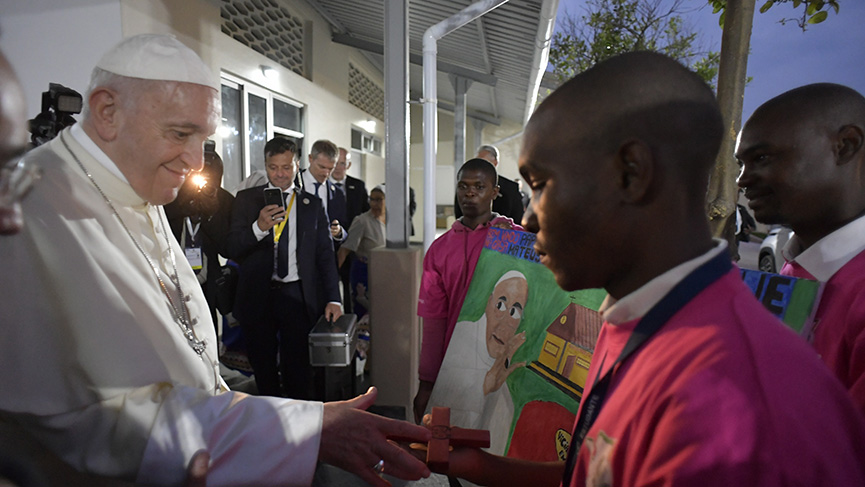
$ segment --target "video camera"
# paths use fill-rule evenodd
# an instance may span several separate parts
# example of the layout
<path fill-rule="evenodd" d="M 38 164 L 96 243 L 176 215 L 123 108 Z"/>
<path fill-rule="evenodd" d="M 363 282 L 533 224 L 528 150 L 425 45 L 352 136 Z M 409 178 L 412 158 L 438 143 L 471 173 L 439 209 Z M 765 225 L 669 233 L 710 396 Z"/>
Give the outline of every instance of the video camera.
<path fill-rule="evenodd" d="M 34 146 L 39 146 L 53 139 L 63 129 L 77 122 L 71 115 L 80 113 L 83 106 L 83 96 L 76 91 L 56 83 L 49 83 L 49 90 L 42 93 L 42 112 L 28 122 L 31 135 L 31 141 Z"/>

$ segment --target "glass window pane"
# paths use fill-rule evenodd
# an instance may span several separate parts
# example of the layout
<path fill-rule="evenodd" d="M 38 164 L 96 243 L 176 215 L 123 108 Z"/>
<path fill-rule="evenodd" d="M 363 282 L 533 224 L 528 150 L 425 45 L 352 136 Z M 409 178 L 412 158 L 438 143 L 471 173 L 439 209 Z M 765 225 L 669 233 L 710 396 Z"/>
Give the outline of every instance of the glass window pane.
<path fill-rule="evenodd" d="M 240 90 L 226 85 L 222 85 L 222 116 L 221 125 L 218 130 L 222 140 L 222 156 L 224 167 L 223 187 L 230 191 L 234 191 L 239 183 L 243 178 L 243 142 L 241 133 L 242 121 L 242 102 Z"/>
<path fill-rule="evenodd" d="M 267 141 L 267 100 L 263 98 L 250 93 L 248 97 L 249 123 L 249 132 L 248 136 L 250 153 L 250 163 L 251 171 L 264 170 L 264 147 Z"/>
<path fill-rule="evenodd" d="M 301 108 L 274 98 L 273 101 L 274 125 L 279 127 L 298 132 L 303 132 L 301 124 Z"/>

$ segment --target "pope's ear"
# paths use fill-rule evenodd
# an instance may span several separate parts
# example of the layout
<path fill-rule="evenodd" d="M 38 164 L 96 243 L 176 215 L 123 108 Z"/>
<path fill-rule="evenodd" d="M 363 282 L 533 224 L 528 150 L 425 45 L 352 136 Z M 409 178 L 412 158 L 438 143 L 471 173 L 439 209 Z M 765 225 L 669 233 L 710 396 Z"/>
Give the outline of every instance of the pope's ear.
<path fill-rule="evenodd" d="M 94 128 L 99 138 L 105 141 L 113 141 L 117 136 L 119 129 L 121 113 L 118 93 L 110 89 L 103 87 L 98 87 L 90 95 L 88 100 L 90 112 L 89 117 L 89 122 Z"/>

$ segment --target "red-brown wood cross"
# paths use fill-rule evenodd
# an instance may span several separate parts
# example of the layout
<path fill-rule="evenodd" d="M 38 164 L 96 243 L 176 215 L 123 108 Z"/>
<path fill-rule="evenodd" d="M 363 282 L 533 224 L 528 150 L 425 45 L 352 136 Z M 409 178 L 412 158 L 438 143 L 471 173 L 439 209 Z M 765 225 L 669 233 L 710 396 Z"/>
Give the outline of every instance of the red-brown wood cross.
<path fill-rule="evenodd" d="M 490 431 L 462 428 L 450 425 L 450 409 L 445 407 L 432 407 L 430 428 L 432 433 L 432 437 L 428 445 L 427 456 L 427 463 L 432 470 L 446 470 L 449 463 L 449 452 L 451 446 L 461 446 L 479 448 L 486 448 L 490 446 Z"/>
<path fill-rule="evenodd" d="M 430 428 L 432 433 L 432 437 L 428 445 L 427 456 L 427 463 L 432 470 L 446 470 L 448 466 L 450 446 L 462 446 L 478 448 L 486 448 L 490 446 L 490 432 L 485 430 L 467 429 L 450 425 L 450 409 L 443 407 L 433 407 L 432 411 Z"/>
<path fill-rule="evenodd" d="M 488 448 L 490 444 L 490 431 L 463 428 L 450 425 L 450 409 L 445 407 L 432 407 L 431 420 L 429 427 L 432 433 L 432 437 L 427 446 L 427 463 L 432 471 L 445 471 L 449 463 L 449 452 L 451 446 L 460 446 L 478 448 Z M 390 439 L 397 441 L 411 441 L 411 439 L 394 436 L 389 436 Z"/>

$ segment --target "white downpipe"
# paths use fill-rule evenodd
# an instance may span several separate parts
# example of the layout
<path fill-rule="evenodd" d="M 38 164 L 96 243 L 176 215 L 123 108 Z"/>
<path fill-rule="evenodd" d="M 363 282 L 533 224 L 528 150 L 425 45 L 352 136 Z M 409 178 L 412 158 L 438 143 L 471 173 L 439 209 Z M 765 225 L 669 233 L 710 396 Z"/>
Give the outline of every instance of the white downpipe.
<path fill-rule="evenodd" d="M 509 0 L 482 0 L 467 7 L 458 13 L 428 28 L 423 36 L 423 104 L 424 166 L 424 197 L 423 208 L 424 252 L 428 249 L 435 237 L 436 227 L 435 223 L 436 211 L 435 199 L 436 193 L 437 128 L 437 40 L 507 2 Z"/>
<path fill-rule="evenodd" d="M 544 0 L 541 8 L 539 25 L 535 41 L 535 55 L 533 61 L 528 88 L 527 99 L 530 103 L 527 103 L 523 122 L 525 126 L 534 110 L 540 85 L 548 64 L 549 52 L 555 23 L 559 0 Z"/>

